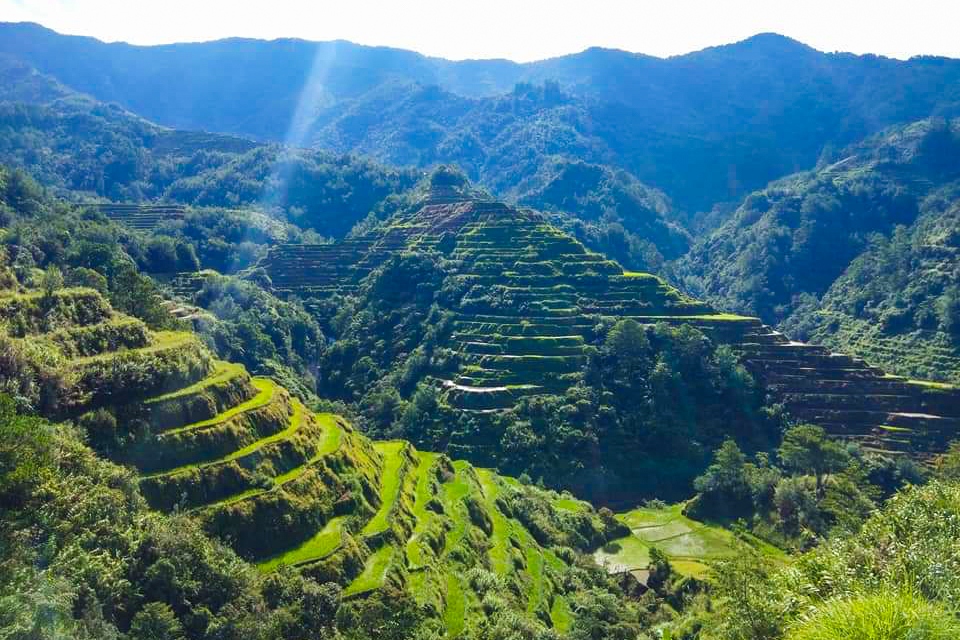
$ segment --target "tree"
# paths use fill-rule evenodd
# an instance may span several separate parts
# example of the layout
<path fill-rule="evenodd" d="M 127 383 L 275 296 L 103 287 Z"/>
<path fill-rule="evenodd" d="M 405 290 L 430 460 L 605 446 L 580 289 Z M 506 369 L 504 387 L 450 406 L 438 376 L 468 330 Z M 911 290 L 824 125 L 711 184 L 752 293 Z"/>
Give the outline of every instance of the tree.
<path fill-rule="evenodd" d="M 149 602 L 134 616 L 130 628 L 130 637 L 139 640 L 181 640 L 184 636 L 181 624 L 168 604 L 159 602 Z"/>
<path fill-rule="evenodd" d="M 956 440 L 951 442 L 947 451 L 936 458 L 935 462 L 937 473 L 941 478 L 948 480 L 960 480 L 960 440 Z"/>
<path fill-rule="evenodd" d="M 54 265 L 50 265 L 44 272 L 41 282 L 41 287 L 44 297 L 48 299 L 52 298 L 53 294 L 63 288 L 64 282 L 63 276 L 59 268 Z"/>
<path fill-rule="evenodd" d="M 744 471 L 746 457 L 732 439 L 728 439 L 715 451 L 713 462 L 702 476 L 694 482 L 700 491 L 720 491 L 738 493 L 749 488 Z"/>
<path fill-rule="evenodd" d="M 111 294 L 110 299 L 111 303 L 120 310 L 143 320 L 153 328 L 162 328 L 170 325 L 172 321 L 170 314 L 162 307 L 157 287 L 149 277 L 141 275 L 132 264 L 124 263 L 117 270 L 110 283 Z"/>
<path fill-rule="evenodd" d="M 822 427 L 809 424 L 803 424 L 791 428 L 787 431 L 778 452 L 781 462 L 785 468 L 796 473 L 807 473 L 815 476 L 818 499 L 823 496 L 823 480 L 825 475 L 843 469 L 850 459 L 850 455 L 841 444 L 829 438 Z"/>
<path fill-rule="evenodd" d="M 0 394 L 0 505 L 10 507 L 18 505 L 34 485 L 42 479 L 44 473 L 54 461 L 51 443 L 52 437 L 50 426 L 41 418 L 16 414 L 14 401 L 9 396 Z"/>
<path fill-rule="evenodd" d="M 603 353 L 614 361 L 616 373 L 628 384 L 642 370 L 649 366 L 650 344 L 643 326 L 631 319 L 625 319 L 617 322 L 609 332 L 604 343 Z"/>
<path fill-rule="evenodd" d="M 960 287 L 952 286 L 944 292 L 939 301 L 938 307 L 939 311 L 941 324 L 946 332 L 954 336 L 960 337 Z"/>

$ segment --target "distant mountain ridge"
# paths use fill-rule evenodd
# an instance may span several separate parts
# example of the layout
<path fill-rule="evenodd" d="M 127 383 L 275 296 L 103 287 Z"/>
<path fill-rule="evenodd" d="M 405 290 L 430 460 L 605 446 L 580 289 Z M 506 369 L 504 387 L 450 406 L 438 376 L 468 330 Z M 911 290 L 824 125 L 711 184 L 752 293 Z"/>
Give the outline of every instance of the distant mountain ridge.
<path fill-rule="evenodd" d="M 318 43 L 290 39 L 270 41 L 231 39 L 207 43 L 138 47 L 58 34 L 36 24 L 0 24 L 0 50 L 71 88 L 104 101 L 112 101 L 161 124 L 369 154 L 384 162 L 426 166 L 441 162 L 460 163 L 473 178 L 508 195 L 521 179 L 555 154 L 626 169 L 644 183 L 663 190 L 683 211 L 705 211 L 718 202 L 732 201 L 778 177 L 812 166 L 825 147 L 842 147 L 890 125 L 936 115 L 960 115 L 960 60 L 918 57 L 907 61 L 847 54 L 825 54 L 782 36 L 762 34 L 741 42 L 665 59 L 598 48 L 526 65 L 502 60 L 452 62 L 397 49 L 366 47 L 342 41 Z M 524 84 L 547 85 L 535 97 Z"/>

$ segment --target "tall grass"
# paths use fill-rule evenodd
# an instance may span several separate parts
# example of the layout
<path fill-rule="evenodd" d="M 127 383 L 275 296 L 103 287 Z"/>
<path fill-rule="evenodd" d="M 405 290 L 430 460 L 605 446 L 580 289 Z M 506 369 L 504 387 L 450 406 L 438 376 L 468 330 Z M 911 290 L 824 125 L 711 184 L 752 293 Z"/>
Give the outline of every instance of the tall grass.
<path fill-rule="evenodd" d="M 907 593 L 888 592 L 874 595 L 830 601 L 815 609 L 787 634 L 787 640 L 954 640 L 960 637 L 960 621 L 949 611 L 939 605 Z"/>

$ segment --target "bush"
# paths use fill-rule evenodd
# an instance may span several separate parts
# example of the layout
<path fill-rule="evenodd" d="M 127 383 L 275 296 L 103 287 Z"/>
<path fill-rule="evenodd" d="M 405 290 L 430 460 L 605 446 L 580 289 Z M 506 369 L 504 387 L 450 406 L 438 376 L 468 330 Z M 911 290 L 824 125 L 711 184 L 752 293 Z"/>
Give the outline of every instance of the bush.
<path fill-rule="evenodd" d="M 951 640 L 960 637 L 960 622 L 945 608 L 909 594 L 882 593 L 853 599 L 831 601 L 817 608 L 804 620 L 787 634 L 787 640 L 836 640 L 845 639 L 868 640 Z"/>

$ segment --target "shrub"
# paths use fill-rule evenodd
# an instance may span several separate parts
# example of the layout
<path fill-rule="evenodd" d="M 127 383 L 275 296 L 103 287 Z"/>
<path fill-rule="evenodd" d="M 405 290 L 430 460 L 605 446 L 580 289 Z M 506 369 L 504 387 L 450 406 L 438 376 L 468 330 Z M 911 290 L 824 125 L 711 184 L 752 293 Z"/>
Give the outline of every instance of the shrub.
<path fill-rule="evenodd" d="M 833 600 L 817 608 L 805 619 L 787 634 L 787 640 L 835 640 L 844 639 L 869 640 L 950 640 L 960 637 L 960 624 L 952 614 L 943 607 L 909 594 L 882 593 L 848 600 Z"/>

